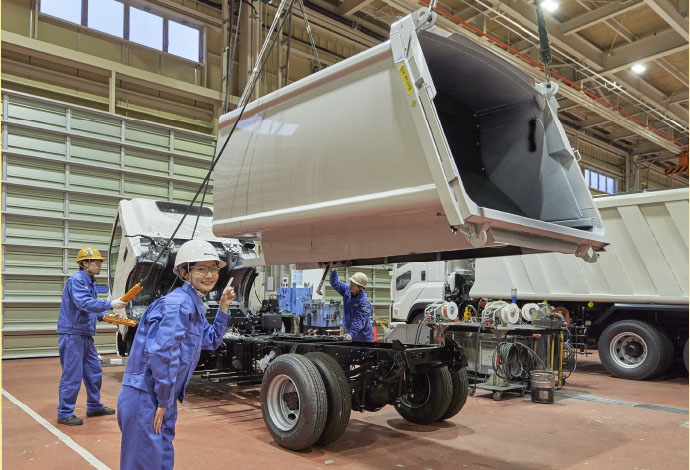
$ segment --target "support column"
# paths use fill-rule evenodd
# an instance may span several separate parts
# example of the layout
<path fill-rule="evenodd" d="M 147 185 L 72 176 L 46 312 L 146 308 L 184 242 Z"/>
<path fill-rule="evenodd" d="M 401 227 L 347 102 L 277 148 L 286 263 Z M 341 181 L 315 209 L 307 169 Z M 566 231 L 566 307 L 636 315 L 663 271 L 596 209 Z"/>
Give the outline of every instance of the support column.
<path fill-rule="evenodd" d="M 238 95 L 241 96 L 251 74 L 252 68 L 254 64 L 254 58 L 256 53 L 256 49 L 254 45 L 258 40 L 259 20 L 257 13 L 249 6 L 245 5 L 247 12 L 242 15 L 240 21 L 240 28 L 238 40 Z"/>
<path fill-rule="evenodd" d="M 111 74 L 109 81 L 109 112 L 114 114 L 116 111 L 116 72 L 112 69 Z"/>

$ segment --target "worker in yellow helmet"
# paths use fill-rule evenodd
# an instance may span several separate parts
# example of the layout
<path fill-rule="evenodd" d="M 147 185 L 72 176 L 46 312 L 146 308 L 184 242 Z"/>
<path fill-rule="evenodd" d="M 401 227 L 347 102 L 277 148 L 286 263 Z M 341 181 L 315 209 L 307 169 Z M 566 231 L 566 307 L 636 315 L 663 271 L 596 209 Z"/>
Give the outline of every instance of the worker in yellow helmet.
<path fill-rule="evenodd" d="M 124 308 L 127 304 L 119 299 L 111 301 L 97 299 L 95 276 L 101 273 L 101 263 L 105 260 L 97 249 L 90 247 L 84 247 L 78 252 L 77 259 L 79 271 L 68 279 L 63 290 L 57 329 L 59 336 L 59 353 L 62 370 L 59 391 L 58 423 L 66 425 L 81 425 L 84 421 L 74 415 L 74 409 L 82 380 L 86 388 L 87 398 L 86 416 L 91 417 L 115 414 L 115 410 L 104 406 L 100 399 L 100 390 L 102 382 L 102 372 L 93 338 L 96 333 L 96 320 L 103 320 L 104 310 Z"/>

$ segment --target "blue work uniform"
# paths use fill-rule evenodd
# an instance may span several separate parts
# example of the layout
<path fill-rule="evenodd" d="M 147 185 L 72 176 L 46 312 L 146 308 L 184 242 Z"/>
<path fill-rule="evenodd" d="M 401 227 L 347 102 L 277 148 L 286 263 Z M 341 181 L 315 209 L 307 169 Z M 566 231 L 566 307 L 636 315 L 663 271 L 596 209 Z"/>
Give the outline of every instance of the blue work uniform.
<path fill-rule="evenodd" d="M 227 328 L 228 314 L 218 310 L 213 325 L 209 324 L 205 317 L 205 308 L 200 298 L 192 287 L 186 283 L 171 293 L 158 299 L 147 308 L 138 326 L 124 375 L 117 405 L 118 424 L 122 433 L 120 465 L 120 470 L 171 470 L 174 465 L 174 451 L 172 442 L 175 436 L 175 425 L 177 417 L 177 400 L 183 401 L 186 388 L 197 364 L 202 349 L 214 350 L 219 346 Z M 159 408 L 166 408 L 160 434 L 156 434 L 153 428 L 155 410 Z"/>
<path fill-rule="evenodd" d="M 73 414 L 79 390 L 83 379 L 87 394 L 87 413 L 99 412 L 104 406 L 100 401 L 100 390 L 102 383 L 102 372 L 93 338 L 96 333 L 96 321 L 103 319 L 104 311 L 111 308 L 111 302 L 97 299 L 95 280 L 84 271 L 79 271 L 68 279 L 63 292 L 58 321 L 57 330 L 59 337 L 59 354 L 62 371 L 59 388 L 58 419 L 67 418 Z"/>
<path fill-rule="evenodd" d="M 343 301 L 344 309 L 342 323 L 344 329 L 347 334 L 351 335 L 354 341 L 360 341 L 373 342 L 373 329 L 370 321 L 370 317 L 373 309 L 364 290 L 355 296 L 351 294 L 348 284 L 339 281 L 336 269 L 330 272 L 330 284 L 337 292 L 343 296 Z"/>

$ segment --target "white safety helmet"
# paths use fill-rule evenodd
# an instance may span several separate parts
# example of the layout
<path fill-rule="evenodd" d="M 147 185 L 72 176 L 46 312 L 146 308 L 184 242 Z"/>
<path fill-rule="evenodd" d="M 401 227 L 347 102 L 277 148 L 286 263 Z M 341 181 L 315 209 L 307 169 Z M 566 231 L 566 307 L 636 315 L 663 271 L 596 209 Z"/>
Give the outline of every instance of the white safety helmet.
<path fill-rule="evenodd" d="M 219 269 L 224 267 L 228 264 L 220 259 L 214 247 L 209 242 L 202 240 L 191 240 L 184 243 L 180 248 L 177 254 L 173 271 L 178 276 L 180 275 L 179 271 L 181 267 L 188 265 L 186 264 L 206 261 L 214 261 L 218 262 Z"/>
<path fill-rule="evenodd" d="M 365 289 L 368 282 L 368 278 L 364 273 L 360 272 L 357 272 L 353 274 L 349 281 Z"/>

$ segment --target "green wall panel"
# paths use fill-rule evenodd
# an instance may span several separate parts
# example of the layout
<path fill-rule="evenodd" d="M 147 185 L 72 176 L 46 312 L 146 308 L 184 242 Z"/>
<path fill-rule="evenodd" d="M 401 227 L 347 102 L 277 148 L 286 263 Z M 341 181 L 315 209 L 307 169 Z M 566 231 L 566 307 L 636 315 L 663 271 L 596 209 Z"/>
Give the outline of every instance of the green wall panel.
<path fill-rule="evenodd" d="M 112 224 L 120 198 L 143 197 L 189 203 L 216 149 L 213 137 L 164 126 L 147 123 L 14 92 L 3 91 L 3 193 L 3 357 L 57 355 L 57 335 L 55 331 L 64 281 L 77 271 L 76 255 L 81 246 L 92 245 L 107 254 Z M 109 331 L 96 337 L 100 352 L 114 351 L 114 327 L 101 323 L 98 328 Z M 106 282 L 105 269 L 96 281 L 103 286 Z M 173 177 L 169 173 L 171 161 L 175 163 Z M 121 154 L 125 157 L 121 168 Z"/>
<path fill-rule="evenodd" d="M 64 241 L 64 224 L 62 220 L 39 219 L 31 219 L 19 216 L 11 215 L 6 215 L 4 228 L 5 232 L 5 238 L 3 242 L 19 244 L 23 243 L 33 245 L 49 244 L 52 245 L 62 245 Z"/>
<path fill-rule="evenodd" d="M 17 128 L 14 132 L 9 134 L 7 141 L 7 150 L 14 152 L 29 152 L 42 155 L 65 158 L 66 148 L 65 138 L 51 134 L 43 133 L 39 130 L 33 131 Z"/>
<path fill-rule="evenodd" d="M 102 139 L 120 143 L 122 126 L 120 120 L 107 118 L 89 113 L 78 111 L 72 111 L 71 129 L 75 133 L 90 136 L 97 136 Z"/>
<path fill-rule="evenodd" d="M 77 189 L 81 191 L 94 192 L 99 194 L 103 194 L 120 195 L 120 173 L 108 172 L 101 170 L 82 168 L 76 167 L 71 169 L 70 180 L 70 185 L 72 189 Z"/>
<path fill-rule="evenodd" d="M 62 272 L 63 264 L 63 250 L 59 248 L 27 247 L 13 246 L 4 246 L 4 260 L 5 270 L 13 272 L 32 273 L 40 273 L 53 274 Z"/>
<path fill-rule="evenodd" d="M 94 143 L 75 137 L 71 138 L 71 148 L 70 157 L 71 161 L 97 165 L 116 169 L 120 167 L 120 147 L 116 145 Z"/>
<path fill-rule="evenodd" d="M 61 188 L 65 186 L 65 179 L 64 164 L 55 162 L 32 160 L 22 157 L 6 156 L 7 170 L 5 177 L 8 182 L 22 183 L 44 187 L 57 188 Z"/>
<path fill-rule="evenodd" d="M 61 217 L 64 213 L 65 204 L 63 192 L 38 192 L 32 189 L 13 187 L 8 187 L 5 193 L 6 210 L 20 212 L 27 215 L 38 216 L 56 216 Z"/>

